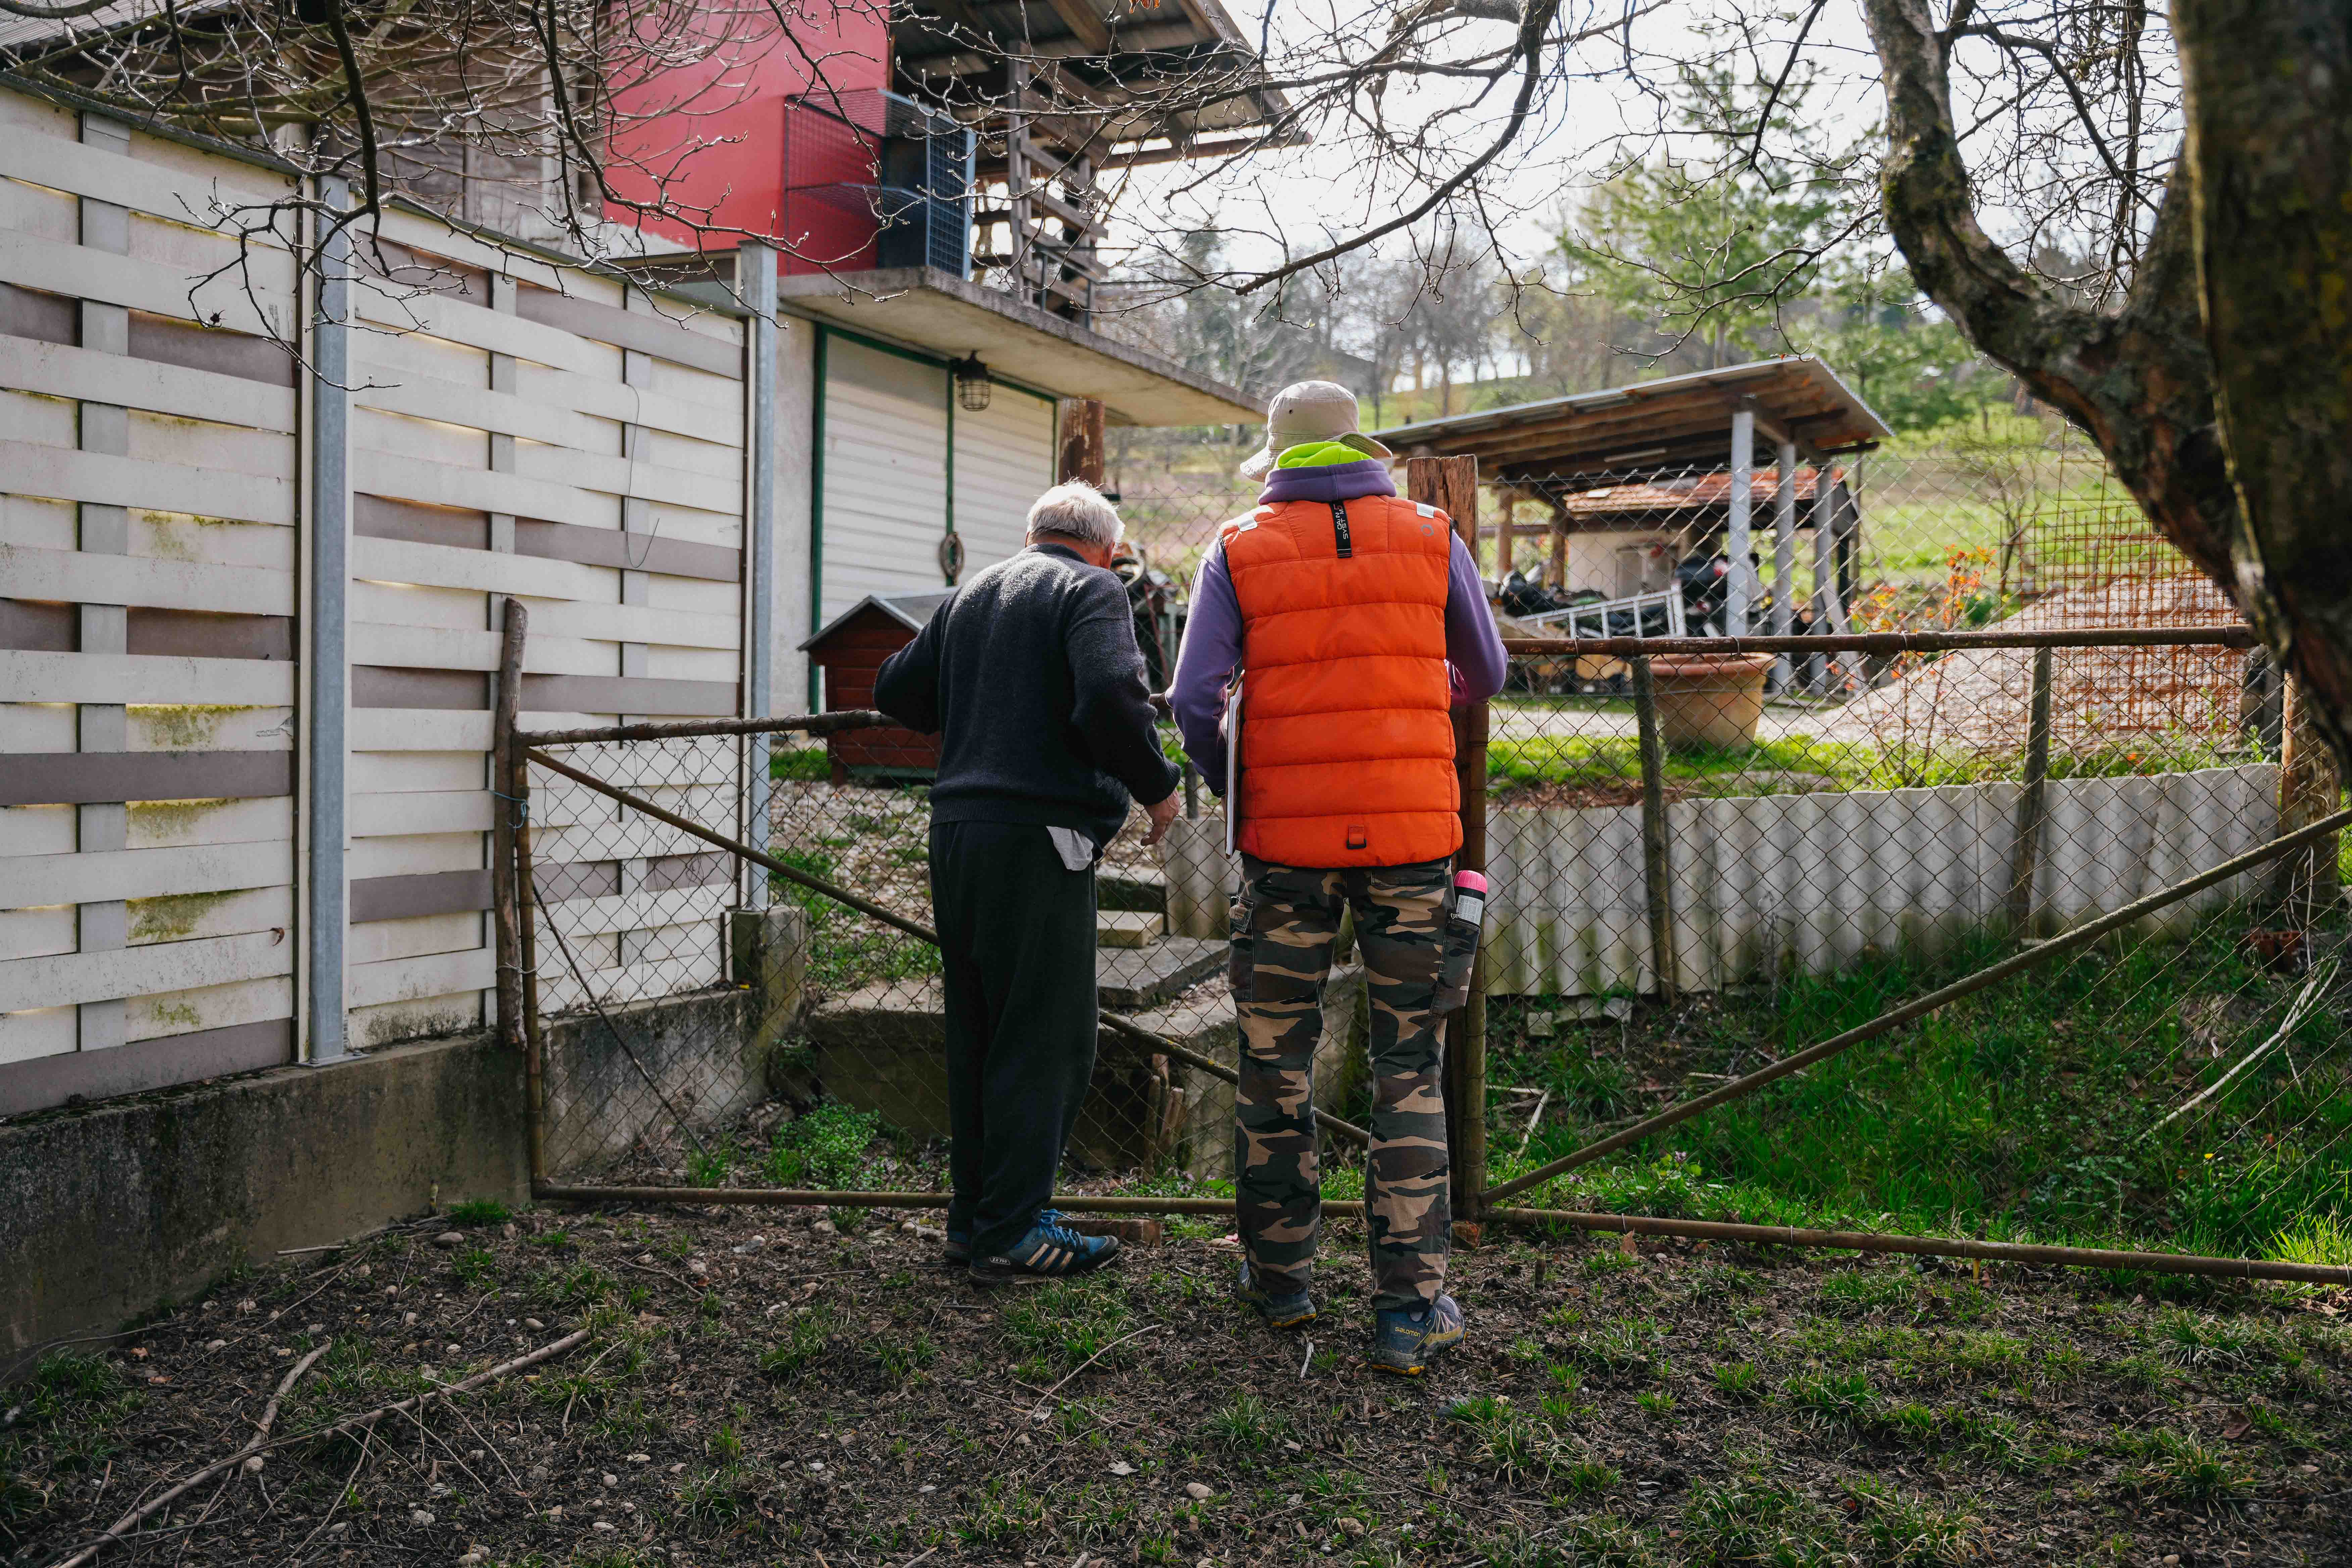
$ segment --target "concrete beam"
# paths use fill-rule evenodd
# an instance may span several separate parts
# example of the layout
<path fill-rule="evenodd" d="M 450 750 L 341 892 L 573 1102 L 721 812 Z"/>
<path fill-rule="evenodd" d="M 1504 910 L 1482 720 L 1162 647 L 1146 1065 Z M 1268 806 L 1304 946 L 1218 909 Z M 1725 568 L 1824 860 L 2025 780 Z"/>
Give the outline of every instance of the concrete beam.
<path fill-rule="evenodd" d="M 834 275 L 813 274 L 778 279 L 779 303 L 782 309 L 950 359 L 975 353 L 998 374 L 1051 396 L 1099 399 L 1111 424 L 1150 426 L 1255 423 L 1264 416 L 1239 391 L 1194 374 L 1170 360 L 1107 337 L 1006 295 L 932 268 L 908 268 Z"/>
<path fill-rule="evenodd" d="M 24 1352 L 66 1334 L 109 1331 L 167 1300 L 188 1300 L 236 1265 L 270 1260 L 282 1248 L 332 1243 L 442 1204 L 483 1197 L 519 1205 L 528 1199 L 520 1061 L 484 1034 L 381 1049 L 315 1068 L 292 1068 L 0 1123 L 0 1384 L 16 1374 Z"/>

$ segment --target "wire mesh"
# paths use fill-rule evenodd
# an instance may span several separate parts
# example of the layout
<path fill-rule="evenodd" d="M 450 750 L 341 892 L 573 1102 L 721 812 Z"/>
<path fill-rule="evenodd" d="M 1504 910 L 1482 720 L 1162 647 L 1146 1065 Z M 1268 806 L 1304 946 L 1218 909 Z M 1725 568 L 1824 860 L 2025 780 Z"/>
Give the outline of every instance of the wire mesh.
<path fill-rule="evenodd" d="M 2291 780 L 2275 727 L 2235 701 L 2248 656 L 2218 641 L 2173 648 L 2000 647 L 1885 656 L 1825 652 L 1819 679 L 1772 653 L 1661 653 L 1645 660 L 1523 656 L 1490 715 L 1486 974 L 1490 1171 L 1496 1185 L 2046 938 L 2255 849 L 2336 805 L 2335 779 Z M 2093 948 L 2002 984 L 1511 1199 L 1548 1208 L 2352 1264 L 2352 1093 L 2342 1003 L 2345 920 L 2334 846 L 2231 879 Z"/>
<path fill-rule="evenodd" d="M 771 1186 L 815 1192 L 942 1193 L 949 1123 L 939 949 L 782 872 L 708 844 L 536 761 L 531 770 L 537 978 L 543 1069 L 541 1134 L 547 1174 L 566 1186 Z M 1168 1048 L 1107 1026 L 1099 1033 L 1089 1095 L 1066 1154 L 1065 1191 L 1176 1200 L 1229 1198 L 1238 1033 L 1228 995 L 1224 895 L 1180 911 L 1160 853 L 1142 846 L 1139 811 L 1107 849 L 1097 874 L 1099 1001 Z M 763 735 L 767 776 L 745 769 L 751 748 L 739 735 L 601 740 L 550 747 L 542 753 L 627 795 L 687 817 L 731 840 L 763 831 L 766 853 L 814 882 L 849 890 L 919 927 L 929 927 L 928 777 L 938 758 L 932 740 L 878 723 L 824 735 Z M 1369 1099 L 1368 1008 L 1360 970 L 1343 954 L 1326 994 L 1318 1102 L 1358 1121 Z M 1327 1139 L 1327 1193 L 1340 1202 L 1360 1196 L 1360 1166 L 1349 1144 Z M 1169 854 L 1224 854 L 1214 818 L 1179 824 Z"/>
<path fill-rule="evenodd" d="M 2341 790 L 2304 748 L 2278 676 L 2243 635 L 2102 647 L 2077 634 L 2206 626 L 2231 619 L 2225 602 L 2116 504 L 2110 481 L 2062 442 L 2018 452 L 1870 458 L 1753 478 L 1742 509 L 1726 475 L 1512 476 L 1487 489 L 1484 552 L 1517 653 L 1488 717 L 1485 1112 L 1496 1184 L 2326 813 Z M 1515 1204 L 1686 1218 L 2352 1262 L 2352 1063 L 2343 1035 L 2344 911 L 2334 846 L 2216 887 L 2120 936 L 1525 1193 Z M 937 1193 L 945 1182 L 938 954 L 927 942 L 537 769 L 533 773 L 549 1169 L 574 1182 Z M 883 727 L 769 742 L 604 741 L 562 749 L 572 765 L 766 847 L 785 865 L 927 923 L 928 741 Z M 1131 820 L 1099 872 L 1102 1001 L 1210 1064 L 1235 1060 L 1223 959 L 1234 866 L 1212 794 L 1188 777 L 1187 809 L 1155 852 Z M 1065 1187 L 1175 1203 L 1230 1194 L 1232 1089 L 1213 1070 L 1105 1030 Z M 1318 1097 L 1356 1121 L 1369 1100 L 1360 979 L 1343 960 L 1327 996 Z M 1150 561 L 1180 575 L 1234 499 L 1223 481 L 1129 499 Z M 1799 639 L 1769 654 L 1561 645 L 1559 634 L 1648 638 L 1745 630 Z M 1984 629 L 1998 646 L 1921 652 L 1867 636 Z M 1326 1195 L 1361 1192 L 1353 1148 L 1326 1144 Z M 1138 632 L 1173 644 L 1181 606 Z"/>

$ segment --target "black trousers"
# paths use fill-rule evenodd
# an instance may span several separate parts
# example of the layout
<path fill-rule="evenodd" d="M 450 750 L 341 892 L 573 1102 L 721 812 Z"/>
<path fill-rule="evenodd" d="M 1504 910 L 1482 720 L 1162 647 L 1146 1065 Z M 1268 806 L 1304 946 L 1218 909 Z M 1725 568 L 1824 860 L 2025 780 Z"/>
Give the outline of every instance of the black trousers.
<path fill-rule="evenodd" d="M 1097 1044 L 1096 903 L 1093 870 L 1067 870 L 1044 826 L 965 821 L 930 826 L 929 860 L 934 914 L 942 952 L 951 1184 L 950 1224 L 971 1226 L 976 1257 L 1000 1256 L 1022 1238 L 1051 1195 L 1062 1154 L 1088 1089 Z"/>

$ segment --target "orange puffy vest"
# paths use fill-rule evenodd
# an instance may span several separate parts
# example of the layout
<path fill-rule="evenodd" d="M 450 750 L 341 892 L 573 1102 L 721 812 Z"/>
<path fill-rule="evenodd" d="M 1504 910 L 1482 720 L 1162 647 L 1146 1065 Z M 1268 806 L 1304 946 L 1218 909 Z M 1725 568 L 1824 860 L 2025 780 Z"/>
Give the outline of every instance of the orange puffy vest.
<path fill-rule="evenodd" d="M 1275 864 L 1317 868 L 1401 865 L 1449 858 L 1462 844 L 1444 632 L 1452 526 L 1444 511 L 1393 496 L 1370 496 L 1344 502 L 1345 542 L 1331 502 L 1303 500 L 1272 503 L 1223 524 L 1219 536 L 1243 620 L 1244 671 L 1239 844 L 1245 852 Z"/>

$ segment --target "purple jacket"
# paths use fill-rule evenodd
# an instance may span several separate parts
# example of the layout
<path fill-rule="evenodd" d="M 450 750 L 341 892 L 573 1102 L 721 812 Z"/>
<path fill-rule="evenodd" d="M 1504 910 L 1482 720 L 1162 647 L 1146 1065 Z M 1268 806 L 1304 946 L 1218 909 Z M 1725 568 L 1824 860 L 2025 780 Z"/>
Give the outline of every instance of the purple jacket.
<path fill-rule="evenodd" d="M 1169 694 L 1185 751 L 1213 790 L 1222 794 L 1226 766 L 1226 742 L 1220 730 L 1226 682 L 1242 661 L 1243 619 L 1219 542 L 1209 550 L 1195 578 L 1186 629 Z M 1444 621 L 1453 702 L 1458 705 L 1492 697 L 1503 688 L 1507 659 L 1474 559 L 1457 533 L 1453 541 Z M 1396 493 L 1384 463 L 1369 458 L 1361 462 L 1273 471 L 1259 499 L 1260 504 L 1294 500 L 1331 501 Z"/>

